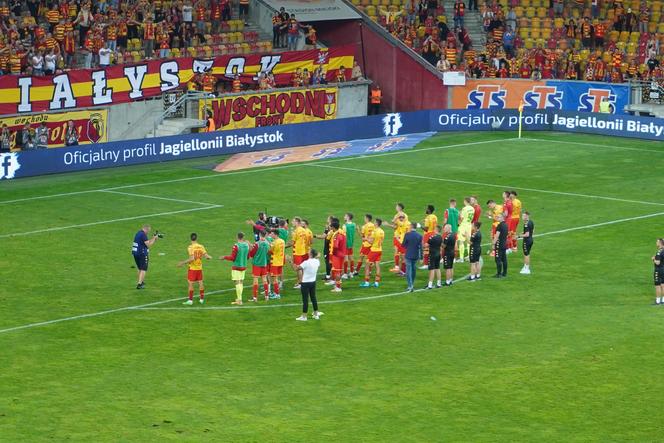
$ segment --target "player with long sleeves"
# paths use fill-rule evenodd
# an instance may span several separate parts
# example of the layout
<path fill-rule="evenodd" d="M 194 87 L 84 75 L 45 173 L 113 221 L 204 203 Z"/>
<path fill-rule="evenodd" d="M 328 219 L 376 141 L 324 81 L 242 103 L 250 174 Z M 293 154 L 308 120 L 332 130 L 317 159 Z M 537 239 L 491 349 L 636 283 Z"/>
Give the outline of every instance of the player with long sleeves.
<path fill-rule="evenodd" d="M 472 222 L 474 218 L 474 214 L 475 210 L 471 203 L 470 197 L 466 197 L 464 200 L 464 205 L 460 212 L 460 222 L 458 234 L 458 240 L 459 262 L 464 263 L 464 258 L 467 253 L 469 254 L 471 233 L 472 229 Z"/>

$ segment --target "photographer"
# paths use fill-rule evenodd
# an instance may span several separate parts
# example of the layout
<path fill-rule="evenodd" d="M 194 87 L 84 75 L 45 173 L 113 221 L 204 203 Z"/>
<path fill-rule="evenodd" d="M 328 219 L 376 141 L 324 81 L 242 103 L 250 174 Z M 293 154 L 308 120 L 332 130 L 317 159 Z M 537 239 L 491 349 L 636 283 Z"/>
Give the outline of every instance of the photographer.
<path fill-rule="evenodd" d="M 251 225 L 253 229 L 254 238 L 257 243 L 260 238 L 260 232 L 266 232 L 267 226 L 267 215 L 263 212 L 258 212 L 258 219 L 255 221 L 251 220 L 247 220 L 247 224 Z"/>
<path fill-rule="evenodd" d="M 135 234 L 132 247 L 132 252 L 138 271 L 138 281 L 136 289 L 144 289 L 145 286 L 144 281 L 145 275 L 148 269 L 149 253 L 149 248 L 156 242 L 157 238 L 162 238 L 158 231 L 148 240 L 148 235 L 151 230 L 151 225 L 146 224 Z"/>

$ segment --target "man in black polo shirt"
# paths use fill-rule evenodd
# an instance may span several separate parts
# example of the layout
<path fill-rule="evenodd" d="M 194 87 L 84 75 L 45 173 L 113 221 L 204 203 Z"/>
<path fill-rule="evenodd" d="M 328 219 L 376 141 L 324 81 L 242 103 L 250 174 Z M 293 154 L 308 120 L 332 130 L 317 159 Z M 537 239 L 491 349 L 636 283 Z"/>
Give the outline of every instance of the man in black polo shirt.
<path fill-rule="evenodd" d="M 530 215 L 528 211 L 526 211 L 522 214 L 523 222 L 524 220 L 523 232 L 521 236 L 522 240 L 522 248 L 524 256 L 524 264 L 522 269 L 519 273 L 527 275 L 531 274 L 530 267 L 530 252 L 534 242 L 533 235 L 534 237 L 534 225 L 533 221 L 529 217 Z"/>
<path fill-rule="evenodd" d="M 158 237 L 157 233 L 151 237 L 153 238 L 148 239 L 148 235 L 151 230 L 151 226 L 146 224 L 135 235 L 132 246 L 132 254 L 138 269 L 138 281 L 136 289 L 144 289 L 144 281 L 145 275 L 148 269 L 148 262 L 149 248 L 154 244 Z"/>
<path fill-rule="evenodd" d="M 499 214 L 498 219 L 499 223 L 496 229 L 492 243 L 494 248 L 497 271 L 495 278 L 505 278 L 507 275 L 507 267 L 508 267 L 506 251 L 507 244 L 508 228 L 504 214 Z"/>
<path fill-rule="evenodd" d="M 256 243 L 260 240 L 260 233 L 267 230 L 267 215 L 263 212 L 258 212 L 258 219 L 255 221 L 251 220 L 247 220 L 247 224 L 251 225 L 253 229 L 254 237 Z"/>
<path fill-rule="evenodd" d="M 437 278 L 436 288 L 442 288 L 442 281 L 440 268 L 441 256 L 441 249 L 443 241 L 441 234 L 440 236 L 441 227 L 437 225 L 434 229 L 434 233 L 427 241 L 429 253 L 429 263 L 428 261 L 429 279 L 428 284 L 426 289 L 432 289 L 434 278 Z"/>
<path fill-rule="evenodd" d="M 445 269 L 446 277 L 445 286 L 451 286 L 453 283 L 453 271 L 456 240 L 456 234 L 452 230 L 452 225 L 446 223 L 443 229 L 443 246 L 444 250 L 443 257 L 443 268 Z"/>

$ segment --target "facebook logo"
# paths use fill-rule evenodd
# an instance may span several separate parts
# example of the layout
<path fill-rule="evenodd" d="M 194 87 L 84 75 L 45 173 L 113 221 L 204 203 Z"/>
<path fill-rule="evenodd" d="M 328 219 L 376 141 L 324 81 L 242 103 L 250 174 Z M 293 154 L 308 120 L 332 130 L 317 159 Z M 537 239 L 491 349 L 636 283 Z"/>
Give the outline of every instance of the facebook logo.
<path fill-rule="evenodd" d="M 400 129 L 403 125 L 401 119 L 400 113 L 390 113 L 385 116 L 382 120 L 383 124 L 383 131 L 386 136 L 393 136 L 398 135 Z"/>
<path fill-rule="evenodd" d="M 14 178 L 17 170 L 20 169 L 20 164 L 18 161 L 18 153 L 5 153 L 0 155 L 0 179 L 10 179 Z"/>

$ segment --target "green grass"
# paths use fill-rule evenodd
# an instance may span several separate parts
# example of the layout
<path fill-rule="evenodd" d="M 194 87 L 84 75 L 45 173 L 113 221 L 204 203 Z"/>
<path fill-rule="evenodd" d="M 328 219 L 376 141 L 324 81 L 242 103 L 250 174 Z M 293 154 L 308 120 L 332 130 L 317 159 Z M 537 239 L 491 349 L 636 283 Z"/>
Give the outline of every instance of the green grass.
<path fill-rule="evenodd" d="M 606 137 L 540 133 L 528 134 L 537 141 L 507 139 L 506 134 L 458 133 L 436 135 L 411 151 L 230 174 L 216 174 L 198 167 L 220 161 L 221 157 L 2 182 L 2 201 L 131 185 L 117 191 L 224 205 L 213 209 L 143 218 L 139 216 L 196 208 L 195 204 L 100 192 L 0 204 L 0 350 L 0 441 L 510 441 L 659 441 L 661 437 L 663 308 L 652 307 L 651 258 L 656 237 L 662 236 L 662 216 L 560 233 L 564 229 L 664 212 L 661 194 L 664 144 Z M 275 215 L 307 217 L 318 232 L 326 215 L 349 211 L 391 217 L 395 201 L 404 201 L 412 220 L 421 217 L 426 203 L 442 208 L 449 198 L 477 194 L 482 202 L 499 197 L 502 187 L 517 188 L 540 233 L 533 250 L 533 276 L 520 276 L 521 254 L 510 255 L 510 278 L 492 281 L 493 262 L 486 258 L 483 282 L 403 295 L 404 281 L 388 274 L 381 289 L 359 290 L 357 280 L 348 282 L 341 297 L 318 285 L 322 301 L 388 294 L 395 296 L 321 306 L 327 315 L 319 322 L 296 323 L 297 305 L 268 309 L 220 310 L 181 309 L 180 301 L 157 304 L 154 310 L 128 310 L 10 331 L 13 327 L 173 299 L 186 295 L 185 271 L 174 266 L 185 256 L 188 234 L 194 230 L 214 257 L 229 253 L 235 232 L 249 229 L 243 220 L 266 208 Z M 146 290 L 137 292 L 129 249 L 133 235 L 144 220 L 168 235 L 153 248 Z M 216 260 L 204 264 L 209 307 L 228 306 L 233 297 L 229 263 Z M 137 216 L 137 219 L 10 237 L 5 235 Z M 288 288 L 279 304 L 299 303 L 299 293 Z M 457 265 L 457 277 L 465 275 L 468 265 Z M 391 257 L 391 236 L 389 232 L 385 256 Z M 418 287 L 425 284 L 420 270 Z"/>

